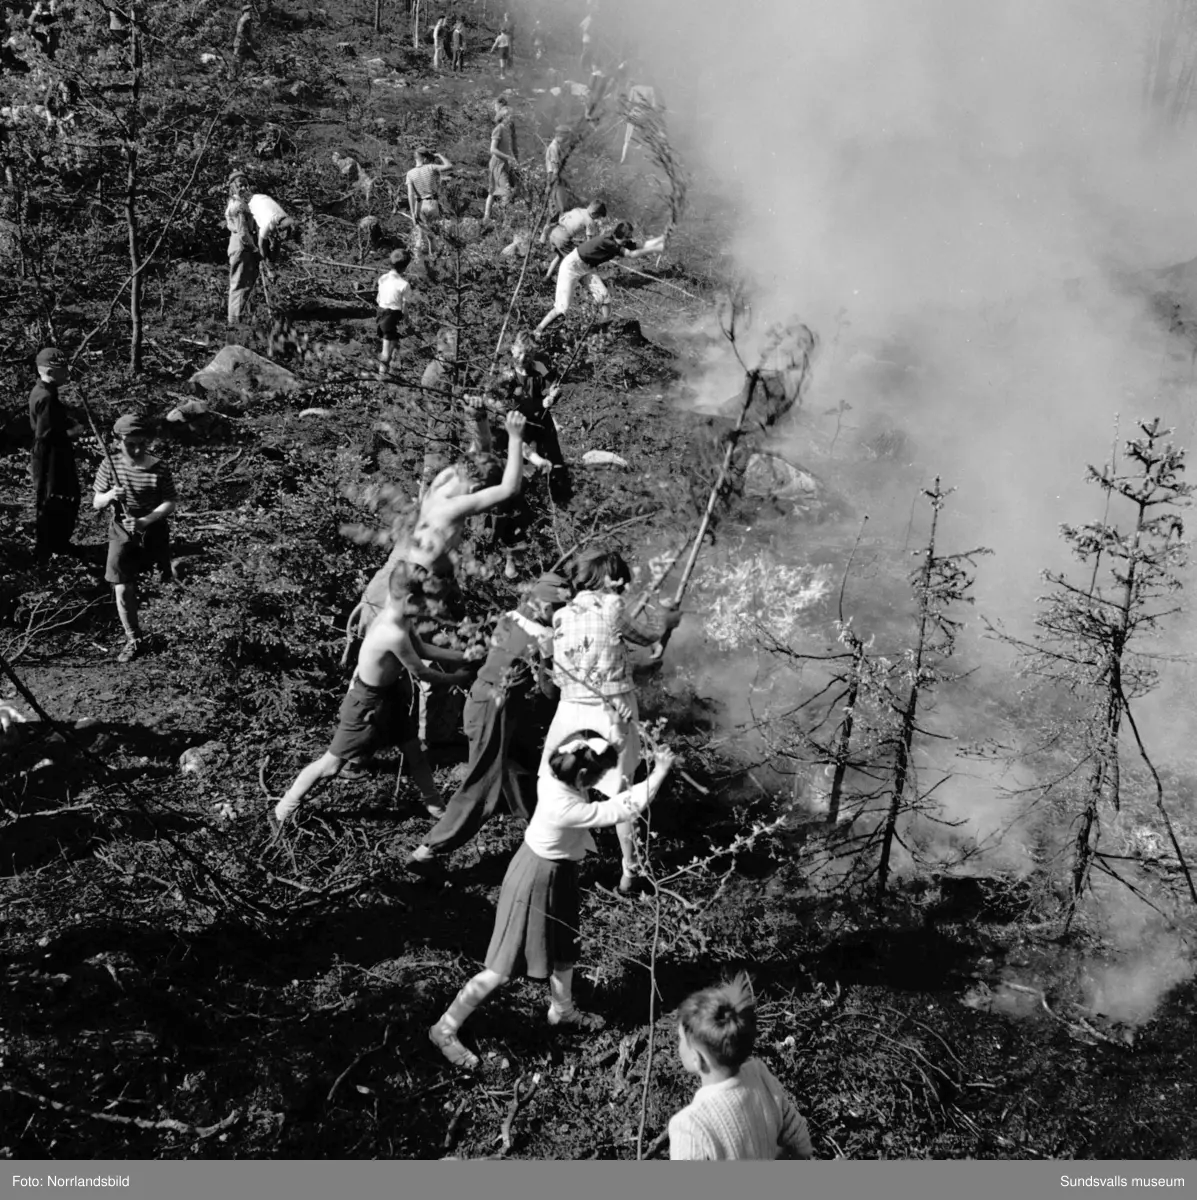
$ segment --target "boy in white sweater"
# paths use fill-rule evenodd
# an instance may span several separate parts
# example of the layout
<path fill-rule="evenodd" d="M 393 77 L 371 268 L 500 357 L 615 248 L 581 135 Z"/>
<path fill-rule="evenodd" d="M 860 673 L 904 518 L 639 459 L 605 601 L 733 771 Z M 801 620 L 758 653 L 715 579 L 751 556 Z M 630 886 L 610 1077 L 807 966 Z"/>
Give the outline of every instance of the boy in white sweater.
<path fill-rule="evenodd" d="M 730 982 L 692 994 L 679 1006 L 679 1057 L 684 1068 L 700 1077 L 702 1084 L 689 1105 L 669 1121 L 670 1159 L 687 1160 L 777 1159 L 783 1149 L 796 1158 L 810 1159 L 813 1153 L 807 1125 L 788 1093 L 762 1062 L 751 1056 L 756 1034 L 755 1002 L 747 975 L 742 973 Z"/>

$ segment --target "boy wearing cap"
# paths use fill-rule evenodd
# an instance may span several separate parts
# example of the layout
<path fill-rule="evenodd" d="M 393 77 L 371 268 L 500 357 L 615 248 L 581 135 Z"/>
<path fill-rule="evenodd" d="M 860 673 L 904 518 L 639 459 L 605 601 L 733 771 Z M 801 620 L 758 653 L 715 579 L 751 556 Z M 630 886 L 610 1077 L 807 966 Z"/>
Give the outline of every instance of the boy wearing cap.
<path fill-rule="evenodd" d="M 30 465 L 35 497 L 35 552 L 38 563 L 46 563 L 54 553 L 69 553 L 79 509 L 81 493 L 71 436 L 74 423 L 59 397 L 59 386 L 67 380 L 67 362 L 64 354 L 58 348 L 44 348 L 36 358 L 38 381 L 29 395 L 29 417 L 34 439 Z"/>
<path fill-rule="evenodd" d="M 120 441 L 120 449 L 115 458 L 105 456 L 94 481 L 93 508 L 99 510 L 115 506 L 111 520 L 105 579 L 112 584 L 118 615 L 126 636 L 126 645 L 118 656 L 118 662 L 129 662 L 138 655 L 141 635 L 138 619 L 138 577 L 148 567 L 159 566 L 165 579 L 171 577 L 170 546 L 167 519 L 175 510 L 177 499 L 173 478 L 168 466 L 148 453 L 149 429 L 138 416 L 126 413 L 115 422 L 114 433 Z"/>
<path fill-rule="evenodd" d="M 528 821 L 535 807 L 535 774 L 542 741 L 552 712 L 544 712 L 545 701 L 556 700 L 556 690 L 545 666 L 552 644 L 551 614 L 569 599 L 565 578 L 551 573 L 543 575 L 519 607 L 501 617 L 491 638 L 490 650 L 466 700 L 463 721 L 470 749 L 465 779 L 446 807 L 444 815 L 409 858 L 413 868 L 455 851 L 475 836 L 504 798 L 511 814 Z"/>
<path fill-rule="evenodd" d="M 586 278 L 593 299 L 600 305 L 600 318 L 605 322 L 610 316 L 610 293 L 597 272 L 598 268 L 607 262 L 623 258 L 635 259 L 662 252 L 665 246 L 665 236 L 648 239 L 643 247 L 638 247 L 633 239 L 632 223 L 620 221 L 610 233 L 590 239 L 568 254 L 562 262 L 558 277 L 554 306 L 537 327 L 537 335 L 568 311 L 576 285 Z"/>
<path fill-rule="evenodd" d="M 410 263 L 410 254 L 402 250 L 394 250 L 390 256 L 390 269 L 378 279 L 376 323 L 381 342 L 378 370 L 379 379 L 385 379 L 389 373 L 393 357 L 399 345 L 400 329 L 404 314 L 412 289 L 402 273 Z"/>
<path fill-rule="evenodd" d="M 229 198 L 225 212 L 226 225 L 229 232 L 228 252 L 229 272 L 229 285 L 227 323 L 230 327 L 237 325 L 242 317 L 246 300 L 258 278 L 260 260 L 254 237 L 249 202 L 250 195 L 247 176 L 242 172 L 236 171 L 229 178 Z"/>

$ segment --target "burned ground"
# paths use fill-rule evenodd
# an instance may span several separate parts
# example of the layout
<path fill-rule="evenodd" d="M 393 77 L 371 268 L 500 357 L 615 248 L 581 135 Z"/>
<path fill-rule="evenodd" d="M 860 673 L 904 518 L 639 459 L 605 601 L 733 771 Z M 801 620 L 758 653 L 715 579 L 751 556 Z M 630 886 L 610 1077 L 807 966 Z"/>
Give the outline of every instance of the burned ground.
<path fill-rule="evenodd" d="M 654 863 L 671 893 L 629 901 L 613 896 L 614 845 L 583 866 L 582 1001 L 608 1016 L 608 1030 L 587 1039 L 545 1033 L 543 986 L 519 981 L 480 1012 L 470 1033 L 484 1060 L 476 1079 L 454 1073 L 427 1042 L 426 1029 L 484 954 L 499 885 L 521 829 L 498 819 L 455 858 L 448 883 L 422 881 L 403 866 L 429 824 L 390 758 L 369 782 L 328 788 L 292 842 L 269 842 L 264 801 L 325 744 L 343 685 L 343 623 L 386 549 L 343 530 L 385 531 L 389 510 L 363 499 L 384 484 L 409 499 L 422 468 L 428 417 L 415 384 L 445 312 L 459 312 L 483 366 L 496 341 L 519 265 L 494 266 L 505 231 L 465 227 L 454 269 L 415 279 L 427 302 L 398 384 L 373 381 L 372 276 L 407 231 L 390 198 L 418 140 L 434 139 L 474 183 L 484 169 L 488 101 L 497 89 L 479 55 L 465 77 L 432 77 L 426 56 L 345 17 L 271 6 L 269 69 L 230 116 L 224 159 L 253 162 L 264 184 L 303 208 L 304 235 L 276 296 L 234 340 L 295 372 L 298 393 L 243 370 L 209 394 L 209 412 L 166 422 L 225 340 L 218 193 L 154 278 L 145 372 L 124 377 L 124 332 L 114 322 L 93 337 L 82 365 L 103 421 L 131 408 L 156 416 L 183 503 L 173 526 L 182 585 L 153 588 L 147 614 L 154 653 L 118 668 L 99 517 L 81 519 L 82 557 L 39 573 L 31 558 L 21 385 L 13 372 L 5 394 L 0 648 L 46 716 L 2 743 L 4 983 L 0 1146 L 13 1158 L 294 1157 L 626 1158 L 663 1151 L 665 1123 L 693 1090 L 675 1059 L 670 1011 L 686 992 L 727 971 L 748 968 L 761 998 L 759 1051 L 806 1112 L 820 1157 L 1192 1158 L 1194 989 L 1180 985 L 1148 1021 L 1125 1028 L 1086 1009 L 1074 967 L 1102 946 L 1083 926 L 1060 945 L 1054 896 L 1017 879 L 912 879 L 880 907 L 814 885 L 803 848 L 835 835 L 800 813 L 746 845 L 736 839 L 787 809 L 784 781 L 756 776 L 760 748 L 738 749 L 724 698 L 695 682 L 701 656 L 738 671 L 738 656 L 684 644 L 642 675 L 645 718 L 665 718 L 692 780 L 677 781 L 652 817 Z M 697 186 L 665 268 L 618 279 L 613 327 L 581 353 L 556 414 L 579 494 L 568 513 L 537 499 L 531 535 L 517 552 L 521 578 L 530 578 L 592 532 L 606 531 L 642 562 L 691 528 L 714 471 L 724 426 L 677 403 L 695 322 L 725 288 L 727 214 Z M 745 544 L 841 569 L 878 457 L 909 457 L 898 427 L 843 437 L 846 458 L 786 479 L 793 495 L 750 483 L 721 510 L 715 548 Z M 616 173 L 599 147 L 586 151 L 576 174 L 651 227 L 664 209 L 639 172 Z M 49 330 L 17 316 L 32 284 L 11 277 L 4 334 L 10 362 L 26 364 Z M 550 129 L 565 102 L 525 65 L 514 99 L 525 131 Z M 500 557 L 478 531 L 475 617 L 511 603 Z M 102 318 L 100 292 L 65 296 L 52 329 L 68 345 Z M 442 787 L 460 778 L 460 748 L 441 719 L 434 748 Z M 904 546 L 876 553 L 875 604 L 887 604 Z M 539 319 L 552 293 L 534 277 L 521 295 L 513 327 Z M 835 445 L 839 424 L 798 405 L 813 445 Z M 373 206 L 382 232 L 358 272 L 357 221 Z M 332 150 L 355 158 L 374 190 L 353 189 L 329 163 Z M 553 339 L 568 356 L 588 321 L 576 312 Z M 207 770 L 182 772 L 183 751 L 214 743 Z M 604 450 L 627 465 L 579 466 L 584 451 Z M 91 439 L 81 446 L 85 487 L 100 458 Z M 520 1084 L 536 1087 L 500 1141 Z M 2 695 L 28 712 L 30 698 L 6 677 Z M 232 8 L 212 11 L 213 29 L 233 28 Z"/>

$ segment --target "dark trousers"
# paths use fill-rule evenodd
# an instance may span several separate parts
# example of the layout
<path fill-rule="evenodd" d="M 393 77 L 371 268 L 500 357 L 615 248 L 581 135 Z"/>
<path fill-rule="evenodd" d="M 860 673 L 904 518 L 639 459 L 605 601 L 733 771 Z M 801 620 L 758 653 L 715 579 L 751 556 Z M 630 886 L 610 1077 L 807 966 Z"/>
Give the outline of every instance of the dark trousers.
<path fill-rule="evenodd" d="M 469 842 L 493 814 L 504 796 L 511 814 L 529 820 L 535 806 L 535 768 L 528 764 L 538 762 L 539 747 L 532 707 L 524 696 L 509 691 L 498 700 L 492 685 L 479 681 L 474 685 L 464 707 L 463 721 L 470 748 L 466 778 L 448 804 L 444 815 L 423 842 L 439 855 L 446 855 Z"/>
<path fill-rule="evenodd" d="M 46 561 L 53 553 L 63 553 L 70 550 L 80 505 L 79 497 L 50 496 L 37 508 L 35 524 L 35 551 L 38 561 Z"/>

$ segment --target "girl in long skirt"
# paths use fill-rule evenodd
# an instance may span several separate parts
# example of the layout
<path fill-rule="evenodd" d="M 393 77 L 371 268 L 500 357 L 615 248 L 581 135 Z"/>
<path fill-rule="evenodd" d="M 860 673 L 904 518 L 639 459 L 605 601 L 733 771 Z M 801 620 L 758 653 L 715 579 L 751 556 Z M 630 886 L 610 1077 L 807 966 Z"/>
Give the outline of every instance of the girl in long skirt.
<path fill-rule="evenodd" d="M 621 747 L 587 729 L 566 737 L 549 755 L 549 772 L 539 777 L 537 806 L 523 841 L 504 878 L 485 967 L 463 987 L 429 1034 L 431 1040 L 451 1063 L 473 1070 L 480 1059 L 459 1041 L 459 1029 L 480 1003 L 517 973 L 550 981 L 549 1024 L 593 1031 L 603 1028 L 603 1018 L 574 1007 L 571 980 L 576 959 L 579 918 L 578 862 L 595 846 L 589 830 L 632 820 L 646 810 L 667 776 L 675 755 L 666 747 L 657 749 L 653 770 L 646 781 L 602 803 L 589 802 L 586 791 L 617 765 Z"/>

